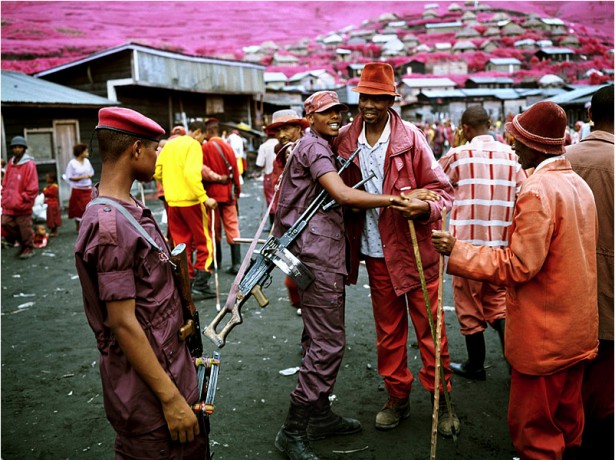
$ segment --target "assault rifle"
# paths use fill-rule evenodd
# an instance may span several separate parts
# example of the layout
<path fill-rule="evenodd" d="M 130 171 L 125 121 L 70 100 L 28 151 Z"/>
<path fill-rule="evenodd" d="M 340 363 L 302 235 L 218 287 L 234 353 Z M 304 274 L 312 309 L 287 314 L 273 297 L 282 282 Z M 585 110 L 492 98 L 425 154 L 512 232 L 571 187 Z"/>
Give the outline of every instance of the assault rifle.
<path fill-rule="evenodd" d="M 237 325 L 242 323 L 241 309 L 250 296 L 254 296 L 259 305 L 264 308 L 270 303 L 261 289 L 268 286 L 271 281 L 271 273 L 276 266 L 295 281 L 300 289 L 305 289 L 313 282 L 314 277 L 310 270 L 295 256 L 287 249 L 297 238 L 305 228 L 310 220 L 319 210 L 324 208 L 329 209 L 334 203 L 324 188 L 293 225 L 279 238 L 270 236 L 259 250 L 253 253 L 257 255 L 252 259 L 247 271 L 240 282 L 234 300 L 232 290 L 225 306 L 205 329 L 203 333 L 215 344 L 220 348 L 224 346 L 227 334 Z M 360 149 L 356 149 L 347 160 L 337 158 L 343 164 L 338 171 L 338 175 L 351 164 Z M 216 329 L 222 320 L 229 312 L 232 316 L 221 331 L 217 333 Z M 356 184 L 353 188 L 357 188 L 372 179 L 373 175 Z"/>
<path fill-rule="evenodd" d="M 199 315 L 192 298 L 186 250 L 186 244 L 180 243 L 172 250 L 170 260 L 173 264 L 174 268 L 173 272 L 180 296 L 185 324 L 180 329 L 178 333 L 180 341 L 186 341 L 189 350 L 192 357 L 197 358 L 201 358 L 203 354 L 203 347 L 200 328 Z"/>

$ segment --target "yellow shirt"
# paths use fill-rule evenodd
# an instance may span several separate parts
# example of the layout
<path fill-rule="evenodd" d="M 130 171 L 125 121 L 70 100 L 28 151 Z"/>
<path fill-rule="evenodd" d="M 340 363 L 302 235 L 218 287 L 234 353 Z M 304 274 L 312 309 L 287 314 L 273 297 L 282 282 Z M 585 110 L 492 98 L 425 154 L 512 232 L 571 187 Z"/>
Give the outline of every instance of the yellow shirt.
<path fill-rule="evenodd" d="M 165 200 L 170 206 L 179 207 L 186 207 L 205 202 L 208 198 L 202 183 L 201 171 L 203 167 L 203 157 L 201 143 L 187 135 L 169 140 L 158 156 L 154 178 L 160 182 L 164 189 Z"/>

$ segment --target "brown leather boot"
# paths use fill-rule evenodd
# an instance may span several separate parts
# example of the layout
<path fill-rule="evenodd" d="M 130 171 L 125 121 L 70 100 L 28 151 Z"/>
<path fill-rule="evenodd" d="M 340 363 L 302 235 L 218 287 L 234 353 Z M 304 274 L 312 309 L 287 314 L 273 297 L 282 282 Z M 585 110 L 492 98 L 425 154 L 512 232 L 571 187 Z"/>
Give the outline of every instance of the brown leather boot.
<path fill-rule="evenodd" d="M 389 430 L 398 426 L 400 422 L 410 416 L 409 398 L 397 398 L 389 396 L 388 400 L 381 411 L 376 415 L 376 428 L 380 430 Z"/>

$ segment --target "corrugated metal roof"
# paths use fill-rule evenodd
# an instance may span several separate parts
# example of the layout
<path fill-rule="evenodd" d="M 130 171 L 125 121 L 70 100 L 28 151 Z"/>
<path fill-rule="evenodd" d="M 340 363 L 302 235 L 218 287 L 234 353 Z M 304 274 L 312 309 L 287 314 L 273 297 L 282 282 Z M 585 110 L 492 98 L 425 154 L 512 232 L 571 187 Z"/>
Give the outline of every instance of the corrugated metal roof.
<path fill-rule="evenodd" d="M 78 106 L 99 107 L 104 106 L 117 105 L 119 102 L 105 98 L 37 78 L 28 75 L 20 72 L 2 70 L 1 75 L 1 100 L 3 104 L 17 103 L 22 104 Z"/>
<path fill-rule="evenodd" d="M 594 85 L 581 88 L 577 89 L 557 95 L 545 100 L 559 104 L 568 104 L 574 102 L 585 102 L 584 98 L 588 96 L 592 95 L 604 86 L 609 86 L 607 85 Z"/>

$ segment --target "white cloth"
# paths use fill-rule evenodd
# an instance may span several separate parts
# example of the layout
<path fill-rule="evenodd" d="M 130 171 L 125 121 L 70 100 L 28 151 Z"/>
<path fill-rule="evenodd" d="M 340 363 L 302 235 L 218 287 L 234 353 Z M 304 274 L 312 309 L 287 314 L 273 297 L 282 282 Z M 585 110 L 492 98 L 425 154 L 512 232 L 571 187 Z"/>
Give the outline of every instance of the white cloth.
<path fill-rule="evenodd" d="M 257 158 L 256 161 L 256 166 L 264 168 L 264 175 L 272 174 L 273 170 L 273 167 L 276 156 L 274 148 L 278 144 L 278 140 L 274 138 L 270 138 L 259 147 Z"/>
<path fill-rule="evenodd" d="M 244 146 L 243 142 L 242 137 L 235 133 L 231 133 L 227 138 L 227 141 L 233 150 L 237 159 L 243 158 L 245 157 L 244 152 Z"/>
<path fill-rule="evenodd" d="M 72 178 L 81 176 L 86 175 L 93 175 L 94 171 L 92 166 L 90 162 L 87 158 L 84 158 L 83 164 L 76 159 L 72 159 L 68 164 L 66 170 L 65 175 L 71 188 L 75 188 L 84 189 L 92 187 L 92 182 L 91 178 L 86 179 L 82 179 L 78 181 L 69 180 Z"/>

